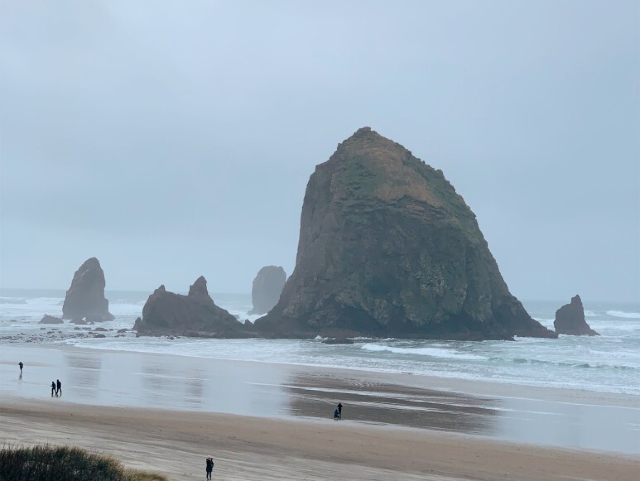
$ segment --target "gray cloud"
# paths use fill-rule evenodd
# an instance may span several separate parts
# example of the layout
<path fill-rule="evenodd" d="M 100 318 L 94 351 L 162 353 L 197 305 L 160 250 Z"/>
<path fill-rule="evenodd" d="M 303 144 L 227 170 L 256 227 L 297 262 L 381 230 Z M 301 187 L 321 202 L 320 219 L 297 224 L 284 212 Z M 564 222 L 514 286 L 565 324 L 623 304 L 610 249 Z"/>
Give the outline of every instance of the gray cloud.
<path fill-rule="evenodd" d="M 640 112 L 640 40 L 637 2 L 566 1 L 562 2 L 457 1 L 449 2 L 250 2 L 146 1 L 1 1 L 0 36 L 1 285 L 7 287 L 66 287 L 75 268 L 92 254 L 101 259 L 110 288 L 151 289 L 162 283 L 182 291 L 201 273 L 214 291 L 249 291 L 252 278 L 263 264 L 282 264 L 290 274 L 294 264 L 301 206 L 306 182 L 315 165 L 327 159 L 340 141 L 365 124 L 408 147 L 414 154 L 443 171 L 474 211 L 511 290 L 520 297 L 565 299 L 578 292 L 586 299 L 637 299 L 640 295 Z"/>

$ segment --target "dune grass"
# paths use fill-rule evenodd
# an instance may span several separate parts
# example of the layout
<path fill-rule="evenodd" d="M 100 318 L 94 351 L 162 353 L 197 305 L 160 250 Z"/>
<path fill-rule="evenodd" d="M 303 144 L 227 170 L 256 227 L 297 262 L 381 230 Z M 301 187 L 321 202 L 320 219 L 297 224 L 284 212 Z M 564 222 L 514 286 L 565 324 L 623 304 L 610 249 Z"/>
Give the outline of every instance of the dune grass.
<path fill-rule="evenodd" d="M 169 481 L 167 477 L 157 474 L 125 469 L 121 463 L 115 459 L 104 455 L 92 454 L 85 450 L 75 447 L 56 447 L 45 445 L 39 445 L 26 448 L 3 447 L 0 451 L 0 481 L 97 481 Z"/>

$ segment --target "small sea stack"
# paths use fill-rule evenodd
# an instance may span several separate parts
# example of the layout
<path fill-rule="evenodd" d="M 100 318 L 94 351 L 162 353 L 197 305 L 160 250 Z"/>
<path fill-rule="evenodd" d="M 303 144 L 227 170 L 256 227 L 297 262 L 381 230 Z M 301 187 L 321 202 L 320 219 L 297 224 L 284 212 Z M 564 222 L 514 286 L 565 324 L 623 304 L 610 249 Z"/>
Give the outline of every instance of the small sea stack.
<path fill-rule="evenodd" d="M 52 316 L 45 314 L 41 320 L 40 319 L 39 324 L 62 324 L 64 321 L 62 319 Z"/>
<path fill-rule="evenodd" d="M 108 312 L 108 301 L 105 297 L 104 292 L 106 283 L 104 273 L 97 258 L 93 257 L 84 262 L 75 273 L 70 286 L 66 293 L 62 310 L 64 319 L 80 320 L 85 319 L 90 322 L 99 322 L 113 320 L 114 316 Z"/>
<path fill-rule="evenodd" d="M 570 335 L 584 335 L 593 336 L 600 335 L 596 331 L 592 329 L 586 321 L 582 302 L 580 296 L 577 295 L 572 298 L 570 303 L 563 306 L 556 311 L 554 326 L 556 333 Z"/>
<path fill-rule="evenodd" d="M 265 266 L 259 270 L 252 284 L 252 298 L 253 308 L 248 314 L 265 314 L 271 310 L 277 303 L 279 299 L 287 278 L 285 270 L 280 266 Z"/>
<path fill-rule="evenodd" d="M 224 338 L 247 337 L 245 333 L 246 329 L 232 314 L 216 305 L 208 292 L 206 279 L 201 276 L 190 287 L 188 295 L 178 294 L 168 291 L 163 284 L 151 294 L 143 308 L 143 317 L 137 319 L 133 328 L 140 335 L 177 335 L 189 337 L 211 337 Z"/>

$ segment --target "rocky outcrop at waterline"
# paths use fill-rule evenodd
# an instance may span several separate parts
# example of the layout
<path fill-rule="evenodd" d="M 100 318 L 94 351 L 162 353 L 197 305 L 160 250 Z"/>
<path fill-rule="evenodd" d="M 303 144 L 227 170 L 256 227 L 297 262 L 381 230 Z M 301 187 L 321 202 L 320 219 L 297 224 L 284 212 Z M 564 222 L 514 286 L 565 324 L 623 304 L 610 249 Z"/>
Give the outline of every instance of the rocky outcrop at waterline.
<path fill-rule="evenodd" d="M 234 337 L 246 337 L 244 324 L 240 323 L 232 314 L 216 305 L 208 292 L 205 277 L 199 277 L 190 288 L 187 296 L 167 291 L 163 284 L 158 288 L 149 297 L 143 308 L 142 317 L 137 319 L 133 328 L 141 335 L 180 335 L 194 337 L 217 337 L 221 338 Z"/>
<path fill-rule="evenodd" d="M 266 266 L 260 269 L 253 282 L 252 287 L 252 298 L 253 308 L 248 314 L 265 314 L 271 310 L 277 303 L 286 281 L 286 273 L 281 266 Z"/>
<path fill-rule="evenodd" d="M 367 128 L 362 128 L 341 144 L 328 161 L 317 166 L 308 183 L 302 209 L 300 235 L 295 270 L 287 281 L 276 306 L 254 324 L 263 336 L 312 338 L 317 335 L 335 337 L 371 336 L 409 338 L 480 339 L 511 339 L 515 336 L 554 337 L 558 336 L 531 318 L 522 305 L 510 292 L 479 228 L 474 214 L 440 171 L 434 169 L 412 155 L 407 149 Z"/>
<path fill-rule="evenodd" d="M 64 321 L 62 319 L 52 316 L 45 314 L 41 320 L 40 319 L 39 324 L 62 324 Z"/>
<path fill-rule="evenodd" d="M 108 312 L 108 300 L 105 298 L 104 293 L 106 283 L 104 273 L 98 261 L 94 256 L 84 262 L 75 273 L 69 289 L 66 293 L 62 310 L 64 319 L 80 320 L 85 319 L 92 322 L 98 322 L 112 320 L 115 318 Z"/>
<path fill-rule="evenodd" d="M 556 311 L 554 326 L 556 333 L 560 334 L 575 335 L 583 335 L 594 336 L 599 335 L 595 330 L 591 329 L 585 318 L 584 309 L 580 296 L 576 295 L 571 300 L 570 304 L 565 305 Z"/>

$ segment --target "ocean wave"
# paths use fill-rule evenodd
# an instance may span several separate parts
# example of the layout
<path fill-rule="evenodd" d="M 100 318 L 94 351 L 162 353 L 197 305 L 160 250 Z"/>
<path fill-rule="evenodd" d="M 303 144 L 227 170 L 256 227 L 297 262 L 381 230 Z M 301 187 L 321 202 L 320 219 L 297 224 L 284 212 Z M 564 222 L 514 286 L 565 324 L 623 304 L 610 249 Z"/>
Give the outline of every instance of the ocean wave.
<path fill-rule="evenodd" d="M 376 352 L 381 352 L 385 351 L 397 354 L 404 354 L 426 356 L 447 359 L 474 360 L 486 360 L 485 357 L 473 354 L 463 353 L 449 349 L 437 348 L 417 348 L 395 347 L 369 343 L 361 346 L 361 349 Z"/>
<path fill-rule="evenodd" d="M 607 313 L 606 314 L 612 317 L 624 318 L 633 319 L 640 319 L 640 313 L 634 312 L 629 312 L 613 310 L 609 310 L 605 312 Z"/>
<path fill-rule="evenodd" d="M 596 363 L 592 363 L 581 361 L 550 361 L 537 359 L 519 358 L 513 358 L 509 359 L 496 357 L 492 357 L 489 361 L 503 361 L 512 362 L 516 364 L 543 365 L 553 366 L 567 368 L 592 369 L 608 369 L 631 370 L 638 370 L 637 366 L 626 365 L 622 364 Z"/>
<path fill-rule="evenodd" d="M 584 311 L 585 317 L 597 317 L 598 315 L 598 314 L 594 312 L 589 310 L 586 310 Z"/>

